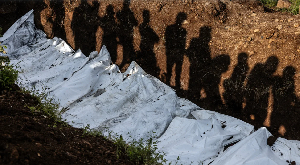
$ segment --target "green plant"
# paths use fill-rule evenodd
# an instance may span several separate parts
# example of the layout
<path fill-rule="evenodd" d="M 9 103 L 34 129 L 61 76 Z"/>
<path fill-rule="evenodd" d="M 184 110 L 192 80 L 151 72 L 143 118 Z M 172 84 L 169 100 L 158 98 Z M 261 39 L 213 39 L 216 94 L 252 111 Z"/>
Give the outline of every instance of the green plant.
<path fill-rule="evenodd" d="M 275 7 L 277 4 L 278 0 L 259 0 L 267 7 Z"/>
<path fill-rule="evenodd" d="M 290 0 L 290 1 L 292 4 L 290 8 L 289 9 L 290 12 L 295 15 L 299 13 L 299 10 L 300 0 Z"/>
<path fill-rule="evenodd" d="M 89 135 L 91 133 L 90 124 L 86 124 L 88 125 L 84 127 L 83 132 L 83 137 L 85 135 Z"/>
<path fill-rule="evenodd" d="M 273 8 L 278 11 L 285 12 L 289 12 L 295 15 L 299 13 L 299 10 L 300 0 L 289 0 L 290 3 L 291 1 L 291 6 L 288 8 L 277 9 L 275 8 L 277 5 L 278 0 L 260 0 L 264 5 L 265 6 L 271 8 Z"/>
<path fill-rule="evenodd" d="M 131 161 L 135 161 L 136 164 L 162 164 L 167 162 L 164 158 L 164 154 L 158 153 L 157 151 L 156 142 L 151 138 L 146 141 L 146 144 L 143 143 L 143 138 L 138 141 L 134 141 L 128 144 L 125 142 L 122 136 L 117 137 L 113 140 L 117 148 L 117 159 L 121 156 L 126 155 L 130 158 Z"/>
<path fill-rule="evenodd" d="M 27 90 L 23 88 L 21 88 L 22 92 L 25 93 L 29 94 L 36 99 L 37 103 L 37 105 L 33 107 L 26 106 L 30 109 L 30 111 L 33 113 L 41 113 L 46 116 L 46 117 L 51 118 L 54 120 L 54 125 L 58 122 L 62 124 L 67 125 L 61 118 L 59 114 L 58 116 L 58 111 L 59 105 L 54 99 L 50 98 L 48 98 L 46 93 L 40 92 L 35 91 L 34 89 L 30 90 Z"/>
<path fill-rule="evenodd" d="M 5 54 L 6 54 L 6 50 L 5 52 L 4 48 L 8 48 L 4 45 L 0 45 L 0 54 L 1 52 Z M 0 44 L 1 44 L 1 43 L 0 42 Z"/>
<path fill-rule="evenodd" d="M 1 45 L 1 42 L 0 44 L 0 54 L 1 52 L 5 54 L 7 53 L 5 51 L 4 48 L 8 48 L 4 45 Z M 0 26 L 0 37 L 2 37 L 2 28 Z"/>
<path fill-rule="evenodd" d="M 18 75 L 18 71 L 14 69 L 13 70 L 13 66 L 9 64 L 9 60 L 8 57 L 0 56 L 0 89 L 10 88 L 15 82 L 17 79 Z"/>

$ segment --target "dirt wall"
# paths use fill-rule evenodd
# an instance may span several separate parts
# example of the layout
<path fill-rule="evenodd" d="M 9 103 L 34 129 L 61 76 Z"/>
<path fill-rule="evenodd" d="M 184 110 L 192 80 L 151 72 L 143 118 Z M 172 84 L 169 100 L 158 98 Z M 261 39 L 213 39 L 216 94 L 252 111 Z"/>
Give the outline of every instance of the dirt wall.
<path fill-rule="evenodd" d="M 300 86 L 300 15 L 293 16 L 286 13 L 279 13 L 263 7 L 258 1 L 226 1 L 184 0 L 180 1 L 136 0 L 128 1 L 116 0 L 94 1 L 67 0 L 57 1 L 43 0 L 45 1 L 7 1 L 0 6 L 0 16 L 1 26 L 5 31 L 21 16 L 31 9 L 35 9 L 35 16 L 37 27 L 45 31 L 49 38 L 56 36 L 64 39 L 76 50 L 80 48 L 87 57 L 90 52 L 95 50 L 99 51 L 102 45 L 106 45 L 112 57 L 113 62 L 119 65 L 120 69 L 124 71 L 131 61 L 135 60 L 144 70 L 174 88 L 179 96 L 187 98 L 204 108 L 235 116 L 258 127 L 263 126 L 270 127 L 271 133 L 277 133 L 294 138 L 298 127 Z"/>

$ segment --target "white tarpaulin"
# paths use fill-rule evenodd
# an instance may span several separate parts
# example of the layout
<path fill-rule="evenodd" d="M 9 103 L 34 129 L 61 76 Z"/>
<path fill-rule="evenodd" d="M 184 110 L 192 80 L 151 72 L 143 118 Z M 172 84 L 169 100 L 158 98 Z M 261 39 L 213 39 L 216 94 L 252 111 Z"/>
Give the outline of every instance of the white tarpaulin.
<path fill-rule="evenodd" d="M 280 156 L 276 156 L 269 146 L 267 144 L 267 140 L 270 135 L 271 137 L 271 135 L 267 130 L 266 128 L 260 128 L 260 129 L 250 135 L 246 138 L 236 144 L 228 149 L 216 159 L 209 165 L 265 165 L 284 165 L 288 164 L 285 160 L 279 159 L 282 157 Z"/>
<path fill-rule="evenodd" d="M 126 141 L 154 138 L 158 141 L 157 146 L 160 151 L 166 153 L 166 159 L 173 164 L 250 164 L 279 165 L 294 161 L 300 163 L 300 141 L 290 141 L 279 137 L 272 147 L 267 146 L 267 139 L 270 134 L 264 127 L 253 133 L 253 126 L 238 119 L 211 111 L 204 110 L 186 99 L 179 98 L 174 90 L 156 78 L 144 72 L 142 68 L 133 61 L 124 74 L 120 72 L 118 66 L 111 64 L 110 54 L 104 45 L 100 52 L 93 52 L 86 58 L 79 49 L 75 52 L 64 40 L 58 38 L 46 39 L 43 32 L 35 28 L 33 20 L 33 11 L 30 11 L 16 22 L 0 39 L 3 45 L 7 45 L 6 54 L 0 54 L 8 56 L 20 72 L 18 82 L 23 87 L 42 91 L 60 103 L 61 116 L 72 126 L 81 128 L 88 125 L 93 129 L 102 131 L 106 135 L 110 132 L 123 136 Z M 237 142 L 237 143 L 224 151 L 224 146 Z"/>

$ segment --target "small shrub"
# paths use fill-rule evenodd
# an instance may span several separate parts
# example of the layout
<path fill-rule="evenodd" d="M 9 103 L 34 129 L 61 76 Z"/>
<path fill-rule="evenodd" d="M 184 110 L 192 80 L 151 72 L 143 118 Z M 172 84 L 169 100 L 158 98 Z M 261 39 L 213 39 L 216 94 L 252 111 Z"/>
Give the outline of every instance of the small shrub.
<path fill-rule="evenodd" d="M 267 7 L 275 7 L 277 4 L 278 0 L 259 0 Z"/>
<path fill-rule="evenodd" d="M 1 45 L 1 42 L 0 45 L 0 53 L 2 53 L 6 54 L 5 50 L 4 49 L 4 48 L 8 48 L 4 45 Z M 2 28 L 0 26 L 0 37 L 2 37 Z"/>
<path fill-rule="evenodd" d="M 290 3 L 291 1 L 291 6 L 288 8 L 276 9 L 277 4 L 278 0 L 260 0 L 264 5 L 265 6 L 271 8 L 273 8 L 278 11 L 285 12 L 289 12 L 295 15 L 299 13 L 299 10 L 300 0 L 289 0 Z"/>
<path fill-rule="evenodd" d="M 8 57 L 0 56 L 0 89 L 3 89 L 11 87 L 11 85 L 13 85 L 17 79 L 18 75 L 18 71 L 14 69 L 13 70 L 13 66 L 9 64 L 9 59 Z"/>
<path fill-rule="evenodd" d="M 119 138 L 114 139 L 114 142 L 117 147 L 117 159 L 121 156 L 125 155 L 129 157 L 131 161 L 135 161 L 136 164 L 153 164 L 153 165 L 166 163 L 166 161 L 163 154 L 157 152 L 156 142 L 153 142 L 152 138 L 148 139 L 145 145 L 142 138 L 140 141 L 134 141 L 128 144 L 123 140 L 122 136 L 119 136 Z"/>
<path fill-rule="evenodd" d="M 23 93 L 27 93 L 31 95 L 37 100 L 38 104 L 34 107 L 28 107 L 33 113 L 37 112 L 42 113 L 46 116 L 50 118 L 54 119 L 55 123 L 58 122 L 64 124 L 64 122 L 58 114 L 59 103 L 55 102 L 55 100 L 47 97 L 47 94 L 34 91 L 35 90 L 27 90 L 23 88 L 21 88 Z"/>
<path fill-rule="evenodd" d="M 295 15 L 299 13 L 299 10 L 300 0 L 290 0 L 290 1 L 292 4 L 290 8 L 289 9 L 290 12 Z"/>

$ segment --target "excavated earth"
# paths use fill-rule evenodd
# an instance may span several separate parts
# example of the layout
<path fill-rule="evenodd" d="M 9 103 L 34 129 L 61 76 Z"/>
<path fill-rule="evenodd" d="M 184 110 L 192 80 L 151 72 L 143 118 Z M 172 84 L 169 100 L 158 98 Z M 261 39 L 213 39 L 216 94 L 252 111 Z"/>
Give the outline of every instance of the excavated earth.
<path fill-rule="evenodd" d="M 92 1 L 69 0 L 53 1 L 49 0 L 39 1 L 35 0 L 21 1 L 7 0 L 0 4 L 0 26 L 4 32 L 19 18 L 30 10 L 34 9 L 36 27 L 44 31 L 49 38 L 60 37 L 70 44 L 76 50 L 80 48 L 87 57 L 90 52 L 95 50 L 99 51 L 102 45 L 106 45 L 112 57 L 112 61 L 118 65 L 123 72 L 131 61 L 135 60 L 146 72 L 158 78 L 163 82 L 173 87 L 179 96 L 187 98 L 203 108 L 233 116 L 252 124 L 257 128 L 264 126 L 276 137 L 300 140 L 300 98 L 300 15 L 280 12 L 264 7 L 259 1 L 227 0 L 218 1 L 190 0 L 175 1 L 151 0 L 133 0 L 129 3 L 119 0 Z M 47 162 L 55 164 L 64 161 L 84 162 L 93 164 L 100 162 L 104 164 L 127 164 L 127 160 L 116 160 L 112 158 L 115 154 L 112 146 L 102 147 L 99 151 L 98 145 L 111 143 L 91 137 L 83 137 L 70 127 L 58 129 L 47 126 L 49 121 L 38 114 L 33 115 L 23 105 L 34 104 L 34 100 L 28 95 L 21 95 L 17 90 L 11 91 L 1 91 L 0 98 L 0 129 L 5 131 L 1 135 L 0 162 L 8 163 L 21 162 L 27 164 Z M 101 160 L 99 155 L 108 155 L 108 160 Z"/>

